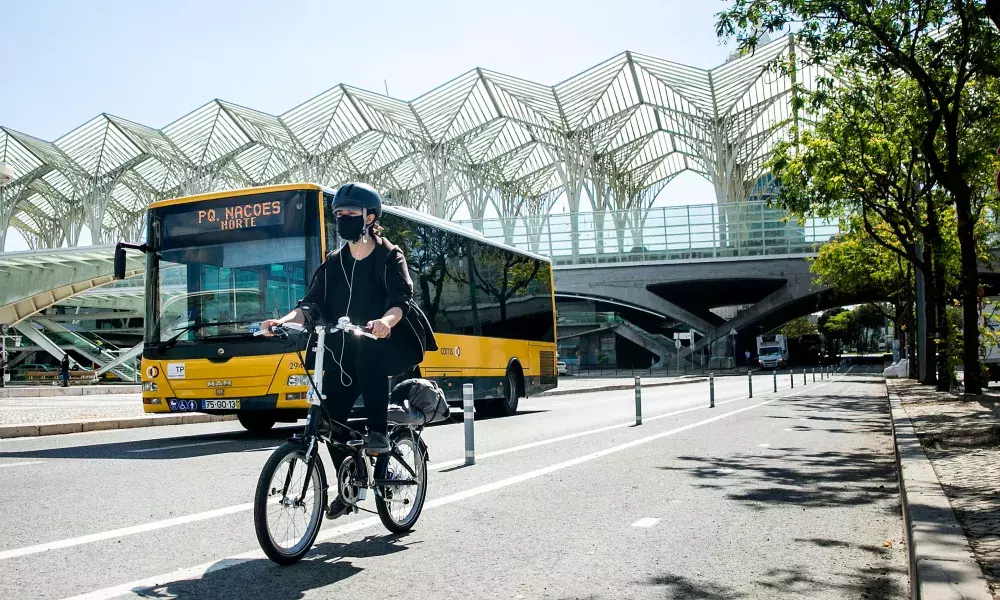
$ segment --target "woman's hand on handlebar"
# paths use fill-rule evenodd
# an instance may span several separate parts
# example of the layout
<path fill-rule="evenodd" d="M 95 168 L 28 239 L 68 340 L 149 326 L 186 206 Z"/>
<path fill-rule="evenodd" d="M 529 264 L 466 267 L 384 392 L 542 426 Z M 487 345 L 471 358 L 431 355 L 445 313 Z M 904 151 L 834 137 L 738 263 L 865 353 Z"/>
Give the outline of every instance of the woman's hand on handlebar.
<path fill-rule="evenodd" d="M 261 324 L 261 329 L 262 335 L 268 337 L 272 337 L 275 335 L 272 329 L 273 327 L 282 325 L 282 321 L 275 319 L 266 319 Z"/>
<path fill-rule="evenodd" d="M 383 339 L 389 336 L 392 328 L 381 319 L 377 319 L 368 322 L 366 327 L 377 339 Z"/>

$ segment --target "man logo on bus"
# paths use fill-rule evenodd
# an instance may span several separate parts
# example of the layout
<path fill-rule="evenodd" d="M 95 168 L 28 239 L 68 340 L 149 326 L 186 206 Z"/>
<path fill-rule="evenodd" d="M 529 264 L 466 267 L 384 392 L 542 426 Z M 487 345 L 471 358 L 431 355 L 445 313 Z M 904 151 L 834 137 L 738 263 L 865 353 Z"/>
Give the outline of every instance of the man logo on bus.
<path fill-rule="evenodd" d="M 460 357 L 461 355 L 461 348 L 458 346 L 457 345 L 454 349 L 454 354 L 456 357 Z"/>

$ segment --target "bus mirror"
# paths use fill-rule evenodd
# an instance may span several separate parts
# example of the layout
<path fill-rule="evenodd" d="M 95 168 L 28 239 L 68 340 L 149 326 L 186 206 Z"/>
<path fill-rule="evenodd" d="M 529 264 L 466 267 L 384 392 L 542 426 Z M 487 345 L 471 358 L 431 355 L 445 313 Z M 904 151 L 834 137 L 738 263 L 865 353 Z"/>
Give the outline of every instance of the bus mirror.
<path fill-rule="evenodd" d="M 121 280 L 125 278 L 125 269 L 126 259 L 125 250 L 120 243 L 115 248 L 114 263 L 114 278 L 117 280 Z"/>
<path fill-rule="evenodd" d="M 136 244 L 123 242 L 119 242 L 116 246 L 114 258 L 114 279 L 119 280 L 124 279 L 126 275 L 126 257 L 125 250 L 128 249 L 136 250 L 145 253 L 149 248 L 144 244 Z"/>

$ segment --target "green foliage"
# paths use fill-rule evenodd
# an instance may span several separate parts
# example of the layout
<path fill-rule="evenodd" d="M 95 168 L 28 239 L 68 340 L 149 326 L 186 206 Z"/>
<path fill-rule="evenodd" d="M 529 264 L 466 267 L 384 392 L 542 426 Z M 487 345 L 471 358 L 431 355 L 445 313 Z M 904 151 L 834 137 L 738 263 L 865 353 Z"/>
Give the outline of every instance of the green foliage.
<path fill-rule="evenodd" d="M 778 333 L 784 336 L 788 339 L 799 339 L 811 335 L 815 335 L 817 331 L 816 327 L 810 322 L 807 317 L 799 317 L 787 323 L 780 328 Z"/>
<path fill-rule="evenodd" d="M 787 206 L 799 212 L 838 212 L 850 205 L 863 218 L 866 231 L 877 239 L 871 220 L 884 221 L 914 266 L 924 260 L 912 251 L 912 243 L 920 233 L 936 262 L 945 262 L 942 246 L 938 195 L 946 194 L 955 211 L 955 233 L 960 243 L 960 293 L 964 307 L 963 327 L 970 332 L 977 328 L 978 249 L 982 244 L 982 215 L 989 202 L 996 202 L 992 181 L 998 165 L 994 150 L 1000 141 L 1000 129 L 996 125 L 1000 110 L 1000 35 L 987 17 L 985 0 L 954 2 L 947 0 L 732 0 L 729 8 L 718 15 L 717 32 L 720 37 L 737 37 L 743 52 L 751 52 L 762 35 L 795 26 L 795 35 L 803 51 L 792 52 L 781 68 L 792 74 L 806 65 L 822 66 L 828 74 L 817 90 L 793 89 L 793 107 L 807 112 L 795 120 L 816 121 L 815 133 L 801 131 L 801 139 L 780 149 L 772 165 L 787 191 L 782 193 Z M 973 393 L 979 392 L 977 345 L 967 339 L 962 351 L 967 369 L 966 388 Z M 949 329 L 940 309 L 937 319 L 945 332 Z M 936 289 L 944 287 L 937 268 Z"/>

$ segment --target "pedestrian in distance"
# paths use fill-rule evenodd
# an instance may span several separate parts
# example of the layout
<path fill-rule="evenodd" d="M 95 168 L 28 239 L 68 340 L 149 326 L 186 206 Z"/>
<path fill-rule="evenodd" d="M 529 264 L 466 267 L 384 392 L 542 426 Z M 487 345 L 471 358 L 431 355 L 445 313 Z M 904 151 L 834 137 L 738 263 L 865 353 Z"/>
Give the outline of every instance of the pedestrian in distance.
<path fill-rule="evenodd" d="M 60 376 L 62 383 L 62 387 L 69 387 L 69 376 L 70 362 L 68 354 L 64 353 L 60 363 Z"/>

